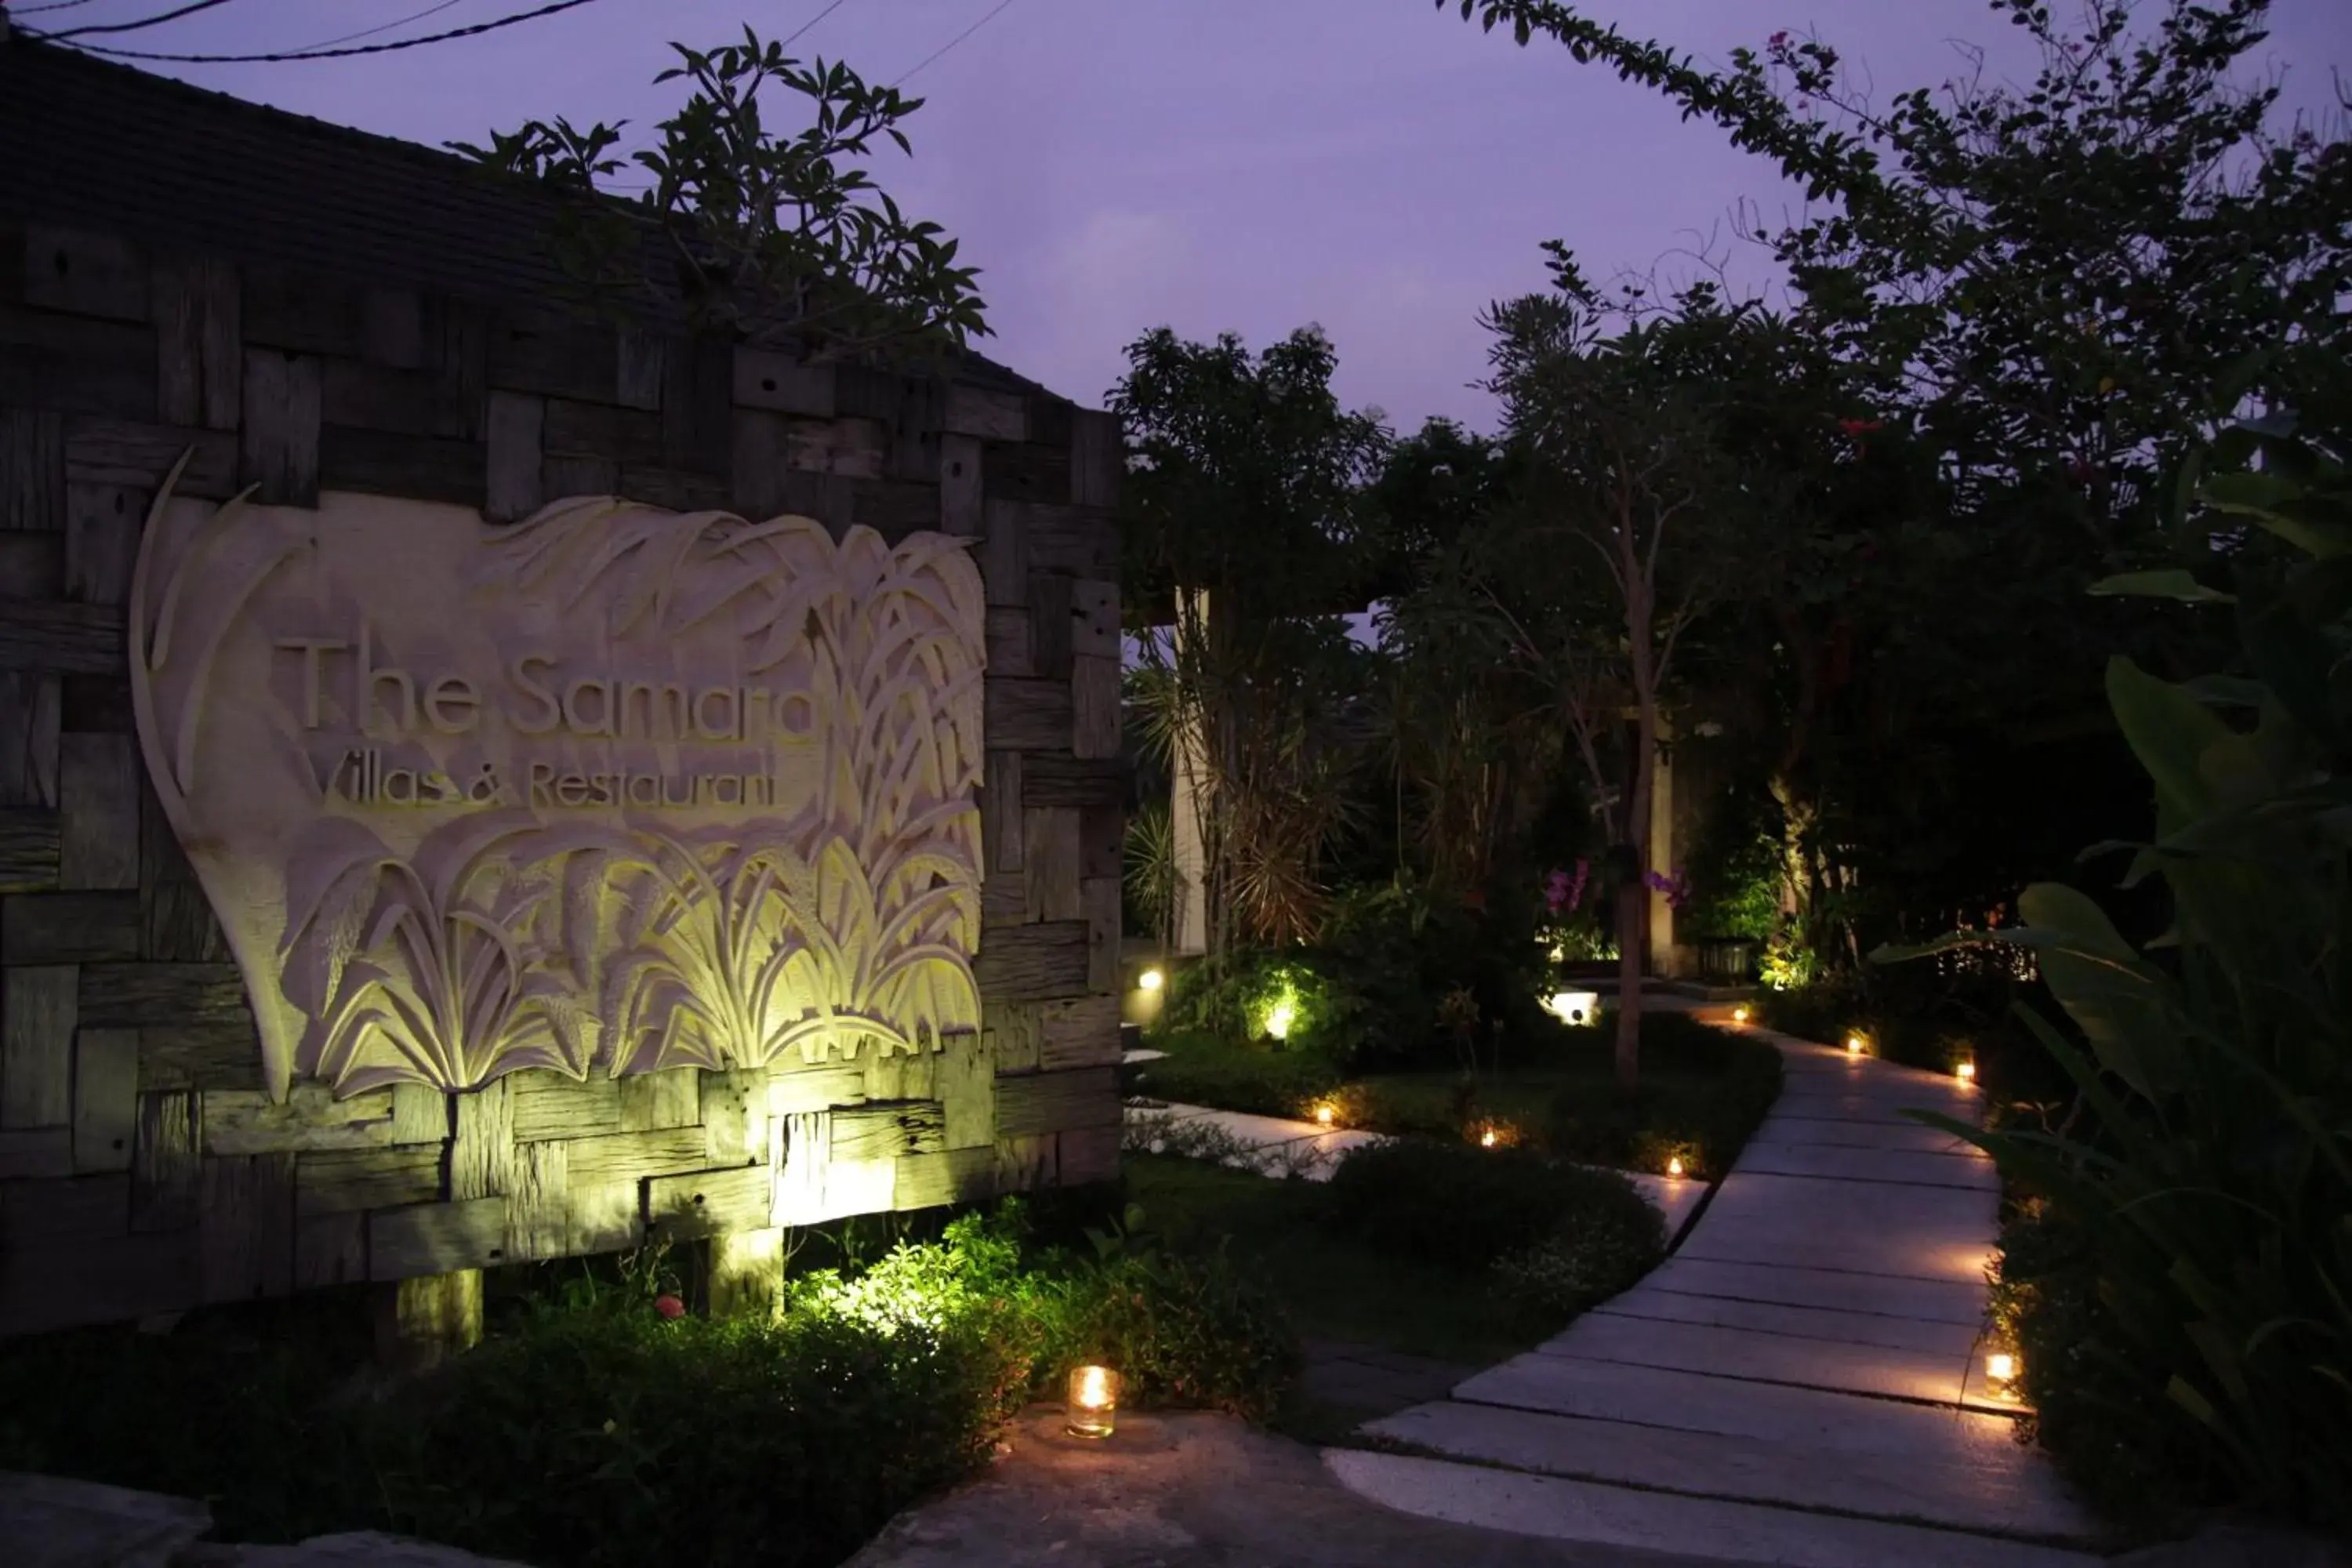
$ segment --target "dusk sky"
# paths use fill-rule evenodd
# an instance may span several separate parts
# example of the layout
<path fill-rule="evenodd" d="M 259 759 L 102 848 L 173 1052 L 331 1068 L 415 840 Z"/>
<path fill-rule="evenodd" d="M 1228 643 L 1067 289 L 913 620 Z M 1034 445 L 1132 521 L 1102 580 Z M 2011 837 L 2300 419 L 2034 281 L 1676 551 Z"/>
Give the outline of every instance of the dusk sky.
<path fill-rule="evenodd" d="M 1761 252 L 1728 238 L 1727 214 L 1745 198 L 1776 216 L 1796 199 L 1760 161 L 1730 150 L 1720 132 L 1541 40 L 1525 51 L 1423 0 L 845 0 L 793 47 L 888 82 L 984 19 L 984 24 L 905 84 L 929 103 L 910 122 L 914 158 L 887 152 L 875 172 L 908 211 L 940 221 L 980 268 L 995 337 L 980 347 L 1060 393 L 1096 405 L 1123 368 L 1122 345 L 1160 323 L 1197 338 L 1233 329 L 1255 346 L 1313 321 L 1337 342 L 1341 395 L 1408 429 L 1433 414 L 1488 425 L 1478 312 L 1488 301 L 1542 285 L 1541 240 L 1566 238 L 1597 276 L 1624 268 L 1690 270 L 1678 247 L 1712 248 L 1745 289 L 1769 283 Z M 653 121 L 677 100 L 650 83 L 671 41 L 724 42 L 745 22 L 780 37 L 824 10 L 824 0 L 603 0 L 485 37 L 356 60 L 238 66 L 150 66 L 248 99 L 422 142 L 478 139 L 531 117 Z M 1954 74 L 1957 39 L 1988 45 L 1990 70 L 2027 71 L 2032 58 L 1981 0 L 1603 0 L 1589 10 L 1714 61 L 1779 29 L 1816 30 L 1871 73 L 1880 95 Z M 176 23 L 99 41 L 172 52 L 248 52 L 305 47 L 425 11 L 432 0 L 234 0 Z M 2331 68 L 2352 67 L 2352 0 L 2279 0 L 2268 53 L 2298 105 L 2332 106 Z M 443 29 L 530 8 L 537 0 L 451 0 L 433 16 L 365 41 Z M 69 10 L 74 26 L 128 19 L 171 8 L 165 0 L 86 0 Z M 26 25 L 64 26 L 69 13 L 35 16 L 17 0 Z"/>

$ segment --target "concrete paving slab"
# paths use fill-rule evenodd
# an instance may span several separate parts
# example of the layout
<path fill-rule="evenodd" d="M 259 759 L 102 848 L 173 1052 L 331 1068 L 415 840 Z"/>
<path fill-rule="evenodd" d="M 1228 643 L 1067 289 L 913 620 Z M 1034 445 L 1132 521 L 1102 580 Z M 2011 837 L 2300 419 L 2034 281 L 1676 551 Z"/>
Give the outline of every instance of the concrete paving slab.
<path fill-rule="evenodd" d="M 1800 1386 L 1949 1405 L 1960 1402 L 1969 1363 L 1965 1354 L 1833 1342 L 1747 1329 L 1604 1314 L 1587 1314 L 1538 1352 Z"/>
<path fill-rule="evenodd" d="M 1592 1310 L 1601 1314 L 1655 1321 L 1707 1324 L 1842 1343 L 1921 1352 L 1966 1360 L 1979 1353 L 1980 1331 L 1975 1325 L 1717 1298 L 1662 1289 L 1647 1279 Z"/>
<path fill-rule="evenodd" d="M 1166 1058 L 1168 1052 L 1153 1048 L 1139 1047 L 1122 1050 L 1121 1060 L 1123 1065 L 1141 1064 Z"/>
<path fill-rule="evenodd" d="M 1938 1129 L 1913 1121 L 1887 1122 L 1790 1118 L 1768 1120 L 1742 1152 L 1761 1147 L 1799 1146 L 1843 1147 L 1947 1153 L 1978 1152 L 1972 1143 Z"/>
<path fill-rule="evenodd" d="M 1788 1266 L 1699 1258 L 1683 1251 L 1645 1278 L 1644 1285 L 1694 1295 L 1919 1320 L 1976 1327 L 1984 1321 L 1986 1295 L 1983 1284 L 1949 1279 L 1922 1279 Z"/>
<path fill-rule="evenodd" d="M 1663 1214 L 1668 1243 L 1673 1243 L 1691 1212 L 1696 1209 L 1709 1189 L 1706 1182 L 1687 1177 L 1675 1178 L 1643 1172 L 1624 1172 L 1635 1187 Z"/>
<path fill-rule="evenodd" d="M 2000 1432 L 1969 1430 L 1941 1456 L 1831 1453 L 1799 1447 L 1623 1423 L 1495 1409 L 1447 1402 L 1419 1406 L 1370 1425 L 1365 1432 L 1449 1457 L 1538 1473 L 1799 1507 L 1833 1510 L 1883 1519 L 1914 1521 L 2019 1536 L 2079 1541 L 2095 1534 L 2096 1523 L 2065 1491 L 2048 1465 Z"/>
<path fill-rule="evenodd" d="M 1863 1150 L 1832 1145 L 1776 1143 L 1759 1146 L 1752 1143 L 1740 1154 L 1736 1170 L 1744 1173 L 1821 1177 L 1999 1191 L 2000 1173 L 1989 1157 L 1979 1152 L 1948 1153 L 1897 1150 Z"/>
<path fill-rule="evenodd" d="M 1409 1513 L 1530 1535 L 1797 1568 L 2082 1568 L 2098 1560 L 2076 1552 L 1914 1526 L 1623 1488 L 1412 1457 L 1355 1450 L 1330 1450 L 1325 1458 L 1335 1476 L 1358 1493 Z"/>
<path fill-rule="evenodd" d="M 15 1472 L 0 1472 L 0 1556 L 13 1568 L 165 1568 L 212 1529 L 209 1510 L 200 1501 L 95 1483 Z"/>
<path fill-rule="evenodd" d="M 1536 1351 L 1488 1369 L 1455 1385 L 1452 1398 L 1460 1402 L 1790 1444 L 1832 1452 L 1907 1454 L 1931 1460 L 1947 1456 L 1969 1429 L 2011 1434 L 2014 1423 L 2010 1415 L 1951 1405 L 1934 1405 L 1783 1384 L 1732 1379 L 1697 1373 L 1601 1361 Z"/>
<path fill-rule="evenodd" d="M 1994 1194 L 1967 1190 L 1736 1172 L 1718 1185 L 1706 1219 L 1684 1244 L 1683 1254 L 1695 1258 L 1836 1269 L 1918 1279 L 1943 1279 L 1980 1284 L 1997 1230 Z"/>
<path fill-rule="evenodd" d="M 1917 1110 L 1972 1120 L 1978 1111 L 1973 1104 L 1957 1103 L 1926 1092 L 1905 1089 L 1858 1089 L 1842 1086 L 1812 1087 L 1798 1081 L 1788 1086 L 1775 1105 L 1774 1114 L 1779 1117 L 1903 1123 L 1915 1121 L 1905 1112 Z"/>

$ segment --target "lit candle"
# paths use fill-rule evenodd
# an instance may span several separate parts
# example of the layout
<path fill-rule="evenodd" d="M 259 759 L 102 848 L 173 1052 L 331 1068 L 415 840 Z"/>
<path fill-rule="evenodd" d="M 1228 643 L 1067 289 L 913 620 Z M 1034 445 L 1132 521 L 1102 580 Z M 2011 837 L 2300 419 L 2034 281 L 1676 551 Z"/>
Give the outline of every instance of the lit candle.
<path fill-rule="evenodd" d="M 1859 1034 L 1849 1035 L 1846 1043 L 1846 1048 L 1849 1054 L 1856 1056 L 1862 1054 L 1864 1048 L 1864 1041 Z"/>
<path fill-rule="evenodd" d="M 1964 1083 L 1972 1083 L 1976 1075 L 1976 1067 L 1972 1060 L 1964 1060 L 1958 1064 L 1956 1071 L 1958 1078 Z"/>
<path fill-rule="evenodd" d="M 1066 1428 L 1070 1435 L 1088 1438 L 1105 1438 L 1113 1434 L 1118 1390 L 1118 1374 L 1105 1366 L 1089 1364 L 1072 1369 L 1067 1384 Z"/>
<path fill-rule="evenodd" d="M 1733 1017 L 1735 1023 L 1745 1026 L 1748 1021 L 1750 1015 L 1748 1007 L 1744 1005 L 1734 1007 Z"/>
<path fill-rule="evenodd" d="M 1674 1156 L 1668 1161 L 1666 1173 L 1672 1177 L 1682 1177 L 1685 1173 L 1685 1162 L 1678 1156 Z"/>
<path fill-rule="evenodd" d="M 1328 1103 L 1318 1105 L 1315 1110 L 1315 1120 L 1320 1125 L 1327 1128 L 1332 1126 L 1335 1121 L 1335 1113 L 1333 1109 Z"/>
<path fill-rule="evenodd" d="M 1498 1140 L 1496 1132 L 1492 1129 L 1487 1129 L 1481 1133 L 1480 1142 L 1482 1147 L 1492 1148 L 1497 1144 Z"/>

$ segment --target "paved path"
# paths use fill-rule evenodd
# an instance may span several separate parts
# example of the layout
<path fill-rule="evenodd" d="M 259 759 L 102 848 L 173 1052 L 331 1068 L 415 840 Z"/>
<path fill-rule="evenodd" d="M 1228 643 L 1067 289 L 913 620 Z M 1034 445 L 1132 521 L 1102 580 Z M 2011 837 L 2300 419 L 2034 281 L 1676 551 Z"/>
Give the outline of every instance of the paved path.
<path fill-rule="evenodd" d="M 1897 1563 L 1907 1568 L 2045 1568 L 2095 1561 L 2053 1544 L 2094 1538 L 2097 1525 L 2063 1490 L 2042 1455 L 2013 1441 L 2015 1405 L 1985 1385 L 1979 1331 L 1996 1231 L 1997 1175 L 1980 1152 L 1901 1114 L 1913 1107 L 1972 1117 L 1977 1096 L 1950 1079 L 1765 1033 L 1782 1050 L 1789 1075 L 1782 1096 L 1674 1255 L 1657 1270 L 1534 1352 L 1468 1378 L 1448 1398 L 1413 1407 L 1365 1427 L 1392 1450 L 1330 1449 L 1326 1462 L 1345 1485 L 1406 1512 L 1561 1540 L 1819 1568 Z"/>

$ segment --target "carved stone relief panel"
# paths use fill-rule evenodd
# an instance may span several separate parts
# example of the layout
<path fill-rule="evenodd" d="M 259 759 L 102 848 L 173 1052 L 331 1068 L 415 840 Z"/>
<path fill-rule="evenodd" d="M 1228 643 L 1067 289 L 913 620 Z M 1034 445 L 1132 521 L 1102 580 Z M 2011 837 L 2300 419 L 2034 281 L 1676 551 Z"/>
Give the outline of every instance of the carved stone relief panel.
<path fill-rule="evenodd" d="M 685 514 L 606 499 L 567 499 L 503 529 L 467 508 L 329 491 L 313 510 L 174 500 L 167 484 L 144 535 L 129 605 L 136 726 L 158 796 L 226 931 L 253 1000 L 271 1094 L 315 1079 L 342 1096 L 405 1081 L 460 1091 L 528 1068 L 583 1078 L 695 1066 L 719 1070 L 929 1048 L 981 1023 L 971 963 L 980 933 L 984 591 L 966 541 L 925 531 L 892 546 L 863 526 L 837 540 L 810 518 Z"/>

